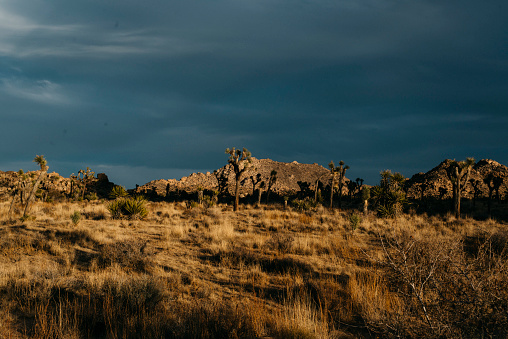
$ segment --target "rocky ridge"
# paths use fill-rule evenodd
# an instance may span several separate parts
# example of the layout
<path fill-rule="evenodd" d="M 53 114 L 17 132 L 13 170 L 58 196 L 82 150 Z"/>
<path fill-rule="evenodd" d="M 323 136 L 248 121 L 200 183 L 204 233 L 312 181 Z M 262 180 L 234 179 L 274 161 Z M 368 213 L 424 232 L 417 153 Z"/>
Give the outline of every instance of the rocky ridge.
<path fill-rule="evenodd" d="M 419 173 L 412 176 L 406 183 L 407 193 L 408 197 L 413 199 L 430 198 L 444 199 L 452 197 L 452 185 L 447 176 L 446 170 L 453 161 L 447 158 L 437 166 L 426 173 Z M 506 196 L 508 192 L 508 167 L 489 159 L 484 159 L 477 162 L 471 170 L 468 182 L 462 197 L 467 198 L 473 198 L 476 190 L 476 198 L 483 198 L 488 197 L 489 193 L 489 186 L 483 181 L 490 176 L 497 179 L 498 189 L 492 194 L 502 197 Z M 494 187 L 493 182 L 490 186 Z"/>
<path fill-rule="evenodd" d="M 270 174 L 274 169 L 277 173 L 277 179 L 270 191 L 280 195 L 288 195 L 295 194 L 305 188 L 310 189 L 314 189 L 317 179 L 326 186 L 330 182 L 329 170 L 317 164 L 302 164 L 295 161 L 290 163 L 274 161 L 270 159 L 260 159 L 252 158 L 252 162 L 242 176 L 241 188 L 240 191 L 243 196 L 252 195 L 255 189 L 259 187 L 260 183 L 264 181 L 266 186 L 270 178 Z M 231 165 L 228 164 L 212 173 L 194 173 L 187 177 L 184 177 L 179 180 L 173 179 L 166 180 L 164 179 L 152 181 L 135 189 L 136 193 L 145 194 L 156 194 L 160 196 L 164 196 L 172 192 L 183 191 L 189 193 L 194 192 L 200 187 L 206 190 L 214 191 L 219 190 L 219 181 L 223 178 L 227 182 L 226 191 L 233 195 L 234 189 L 235 177 Z M 343 192 L 347 192 L 346 186 Z"/>

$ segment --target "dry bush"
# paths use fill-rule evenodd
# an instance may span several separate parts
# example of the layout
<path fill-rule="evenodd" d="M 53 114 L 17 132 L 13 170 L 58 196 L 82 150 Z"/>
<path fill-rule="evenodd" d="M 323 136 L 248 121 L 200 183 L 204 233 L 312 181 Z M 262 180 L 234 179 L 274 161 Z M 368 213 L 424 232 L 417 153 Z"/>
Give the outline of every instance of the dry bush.
<path fill-rule="evenodd" d="M 117 264 L 127 270 L 131 270 L 137 272 L 149 272 L 153 264 L 151 258 L 151 254 L 147 249 L 147 243 L 128 241 L 130 242 L 118 242 L 101 245 L 99 247 L 97 259 L 97 264 L 99 268 L 103 268 Z"/>
<path fill-rule="evenodd" d="M 495 233 L 488 236 L 481 235 L 472 241 L 473 245 L 464 247 L 463 239 L 432 239 L 426 238 L 418 239 L 407 233 L 403 233 L 388 237 L 380 237 L 386 253 L 386 264 L 391 285 L 403 300 L 404 314 L 393 325 L 395 332 L 407 336 L 416 337 L 422 335 L 436 337 L 468 337 L 487 336 L 502 337 L 508 335 L 508 254 L 506 250 L 506 237 L 499 241 Z"/>

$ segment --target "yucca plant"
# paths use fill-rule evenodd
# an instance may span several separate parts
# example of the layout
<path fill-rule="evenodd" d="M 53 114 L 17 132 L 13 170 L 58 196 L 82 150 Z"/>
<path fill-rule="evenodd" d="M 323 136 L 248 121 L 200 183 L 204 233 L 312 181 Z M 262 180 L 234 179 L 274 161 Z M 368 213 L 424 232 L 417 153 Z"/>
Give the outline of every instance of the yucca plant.
<path fill-rule="evenodd" d="M 406 180 L 402 174 L 398 173 L 393 173 L 389 170 L 380 172 L 381 178 L 380 184 L 371 188 L 370 193 L 375 205 L 377 206 L 378 215 L 384 218 L 393 218 L 399 216 L 407 202 L 406 195 L 403 189 L 404 184 Z"/>
<path fill-rule="evenodd" d="M 113 219 L 119 219 L 126 218 L 131 219 L 144 218 L 148 215 L 148 211 L 146 207 L 146 201 L 142 196 L 138 196 L 133 198 L 124 198 L 118 199 L 108 204 L 107 208 L 111 215 Z"/>
<path fill-rule="evenodd" d="M 109 196 L 111 199 L 115 199 L 119 198 L 126 197 L 128 194 L 124 187 L 123 186 L 115 185 L 109 194 Z"/>
<path fill-rule="evenodd" d="M 132 219 L 133 218 L 144 218 L 148 215 L 148 211 L 146 207 L 146 201 L 143 197 L 139 196 L 138 196 L 134 198 L 129 198 L 124 200 L 124 204 L 123 209 L 125 215 Z"/>

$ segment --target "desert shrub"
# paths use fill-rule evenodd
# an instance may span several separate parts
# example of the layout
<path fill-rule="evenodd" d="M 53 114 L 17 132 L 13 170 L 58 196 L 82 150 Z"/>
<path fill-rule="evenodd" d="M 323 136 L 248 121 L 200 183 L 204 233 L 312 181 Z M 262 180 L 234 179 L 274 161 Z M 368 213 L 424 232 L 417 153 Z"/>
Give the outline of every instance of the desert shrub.
<path fill-rule="evenodd" d="M 206 209 L 212 207 L 216 205 L 216 201 L 215 201 L 214 197 L 207 195 L 205 195 L 202 201 Z"/>
<path fill-rule="evenodd" d="M 96 193 L 94 192 L 92 192 L 85 195 L 85 199 L 89 201 L 94 201 L 98 199 L 98 197 Z"/>
<path fill-rule="evenodd" d="M 107 207 L 108 211 L 110 212 L 113 219 L 130 218 L 128 219 L 144 218 L 148 215 L 148 211 L 146 207 L 146 200 L 142 197 L 139 196 L 134 198 L 130 198 L 118 199 L 108 204 Z"/>
<path fill-rule="evenodd" d="M 142 272 L 147 272 L 153 265 L 150 254 L 146 249 L 146 243 L 134 242 L 119 242 L 115 243 L 102 245 L 99 248 L 97 259 L 97 265 L 101 268 L 105 268 L 114 264 L 118 264 L 122 267 L 133 271 Z"/>
<path fill-rule="evenodd" d="M 362 221 L 361 217 L 356 213 L 354 213 L 349 216 L 349 224 L 351 231 L 355 231 L 358 227 Z"/>
<path fill-rule="evenodd" d="M 277 251 L 280 253 L 289 253 L 291 250 L 293 246 L 294 241 L 294 237 L 290 235 L 279 234 L 277 233 L 278 234 L 273 234 L 267 241 L 265 245 L 270 249 L 273 250 Z"/>
<path fill-rule="evenodd" d="M 121 200 L 115 200 L 107 205 L 107 208 L 110 213 L 111 213 L 111 217 L 114 219 L 119 219 L 123 216 L 122 209 L 123 205 L 123 201 Z"/>
<path fill-rule="evenodd" d="M 79 211 L 75 211 L 72 215 L 71 213 L 71 217 L 70 217 L 73 224 L 76 226 L 78 225 L 82 217 L 80 212 Z"/>
<path fill-rule="evenodd" d="M 316 207 L 316 203 L 311 199 L 308 197 L 304 198 L 306 199 L 294 199 L 292 202 L 293 207 L 297 210 L 300 211 L 308 211 L 315 207 Z"/>

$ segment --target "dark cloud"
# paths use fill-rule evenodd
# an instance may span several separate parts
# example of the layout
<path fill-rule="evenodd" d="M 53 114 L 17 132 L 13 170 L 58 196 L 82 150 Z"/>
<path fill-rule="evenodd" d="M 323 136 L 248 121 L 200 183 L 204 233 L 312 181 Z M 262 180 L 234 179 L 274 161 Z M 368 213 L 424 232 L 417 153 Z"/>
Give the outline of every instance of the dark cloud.
<path fill-rule="evenodd" d="M 258 158 L 326 164 L 342 159 L 351 166 L 350 175 L 376 183 L 379 171 L 389 168 L 407 175 L 428 170 L 445 158 L 493 158 L 507 165 L 508 53 L 508 3 L 497 1 L 412 1 L 378 0 L 340 1 L 324 0 L 308 1 L 266 0 L 256 1 L 147 1 L 51 1 L 31 0 L 1 2 L 0 7 L 0 104 L 2 108 L 1 141 L 3 145 L 0 169 L 11 170 L 11 166 L 27 163 L 36 154 L 46 154 L 52 168 L 66 176 L 88 166 L 108 172 L 112 180 L 130 187 L 152 179 L 176 177 L 195 171 L 212 170 L 226 163 L 225 148 L 247 146 Z"/>

